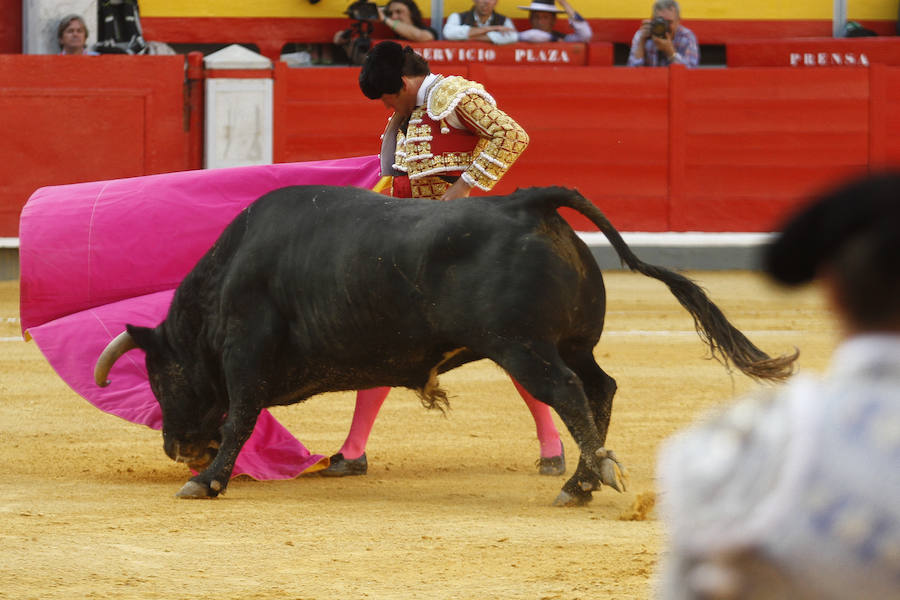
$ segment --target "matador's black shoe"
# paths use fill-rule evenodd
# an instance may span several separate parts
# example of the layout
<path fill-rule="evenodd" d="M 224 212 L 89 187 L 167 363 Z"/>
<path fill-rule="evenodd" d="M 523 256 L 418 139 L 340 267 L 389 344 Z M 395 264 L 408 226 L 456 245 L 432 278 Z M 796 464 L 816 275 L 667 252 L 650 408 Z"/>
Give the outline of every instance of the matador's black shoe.
<path fill-rule="evenodd" d="M 322 476 L 331 477 L 358 476 L 367 474 L 367 461 L 365 452 L 358 459 L 345 459 L 341 452 L 331 456 L 329 466 L 325 469 L 319 472 Z"/>
<path fill-rule="evenodd" d="M 560 444 L 561 453 L 557 456 L 551 457 L 541 457 L 538 462 L 539 470 L 539 475 L 556 476 L 563 475 L 566 471 L 564 447 Z"/>

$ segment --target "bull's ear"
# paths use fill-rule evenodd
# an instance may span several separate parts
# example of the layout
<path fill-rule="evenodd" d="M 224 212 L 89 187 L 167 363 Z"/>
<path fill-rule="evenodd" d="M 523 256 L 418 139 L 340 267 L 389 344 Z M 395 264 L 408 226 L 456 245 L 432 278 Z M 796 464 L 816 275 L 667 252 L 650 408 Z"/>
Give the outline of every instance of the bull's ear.
<path fill-rule="evenodd" d="M 127 324 L 126 329 L 138 347 L 146 352 L 156 350 L 160 344 L 158 336 L 155 329 L 151 328 Z"/>

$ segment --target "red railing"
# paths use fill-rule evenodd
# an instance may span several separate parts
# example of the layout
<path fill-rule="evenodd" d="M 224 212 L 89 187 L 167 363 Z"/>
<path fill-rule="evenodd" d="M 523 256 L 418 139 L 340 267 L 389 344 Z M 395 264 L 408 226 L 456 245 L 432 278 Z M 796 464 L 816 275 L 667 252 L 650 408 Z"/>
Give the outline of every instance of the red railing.
<path fill-rule="evenodd" d="M 549 185 L 575 186 L 605 210 L 618 227 L 627 231 L 767 231 L 788 210 L 814 191 L 848 174 L 900 163 L 900 116 L 893 108 L 900 99 L 900 68 L 876 64 L 868 68 L 635 69 L 588 66 L 504 66 L 474 64 L 441 66 L 440 72 L 467 76 L 484 83 L 501 107 L 523 124 L 531 137 L 531 146 L 494 191 L 504 194 L 518 187 Z M 202 164 L 202 68 L 197 54 L 185 63 L 184 57 L 66 57 L 6 55 L 0 57 L 0 195 L 0 237 L 16 237 L 20 208 L 36 188 L 48 185 L 108 179 L 196 168 Z M 380 102 L 366 100 L 358 90 L 357 67 L 292 69 L 278 62 L 274 69 L 274 161 L 287 162 L 376 154 L 388 113 Z M 570 216 L 575 227 L 590 229 L 578 216 Z"/>

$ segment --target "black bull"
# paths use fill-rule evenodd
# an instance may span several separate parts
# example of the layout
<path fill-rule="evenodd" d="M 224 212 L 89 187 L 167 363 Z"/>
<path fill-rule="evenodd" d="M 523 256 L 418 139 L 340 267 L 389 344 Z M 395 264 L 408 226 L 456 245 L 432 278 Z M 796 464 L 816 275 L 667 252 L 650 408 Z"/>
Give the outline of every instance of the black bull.
<path fill-rule="evenodd" d="M 126 351 L 137 346 L 145 351 L 150 385 L 162 408 L 165 452 L 199 471 L 177 494 L 182 497 L 214 497 L 225 490 L 237 456 L 264 407 L 296 403 L 323 392 L 387 386 L 414 388 L 429 407 L 446 403 L 446 395 L 437 386 L 436 375 L 477 359 L 490 358 L 560 416 L 580 448 L 580 462 L 557 499 L 557 504 L 584 504 L 601 483 L 620 489 L 620 465 L 612 452 L 604 448 L 616 384 L 596 363 L 593 354 L 604 326 L 605 292 L 602 275 L 588 248 L 556 211 L 566 206 L 588 217 L 606 236 L 628 267 L 665 283 L 694 319 L 697 330 L 714 355 L 754 378 L 776 379 L 788 376 L 796 355 L 772 359 L 737 331 L 697 285 L 675 272 L 639 261 L 601 211 L 576 191 L 560 188 L 531 188 L 502 197 L 468 198 L 446 203 L 394 198 L 355 188 L 300 186 L 274 190 L 241 212 L 178 287 L 165 320 L 155 328 L 128 326 L 98 358 L 94 379 L 104 386 L 111 366 Z"/>

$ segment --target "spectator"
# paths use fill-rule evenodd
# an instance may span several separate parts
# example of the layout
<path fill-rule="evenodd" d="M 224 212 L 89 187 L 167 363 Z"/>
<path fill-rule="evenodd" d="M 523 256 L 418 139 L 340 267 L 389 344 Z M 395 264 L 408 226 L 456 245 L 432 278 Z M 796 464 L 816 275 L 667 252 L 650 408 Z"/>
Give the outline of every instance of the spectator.
<path fill-rule="evenodd" d="M 57 39 L 60 50 L 59 55 L 97 55 L 97 53 L 87 49 L 87 39 L 89 35 L 88 29 L 82 17 L 76 14 L 70 14 L 63 18 L 60 22 L 57 29 Z"/>
<path fill-rule="evenodd" d="M 448 17 L 443 29 L 443 36 L 445 40 L 490 42 L 499 45 L 517 42 L 518 35 L 512 20 L 494 11 L 498 0 L 474 0 L 473 8 L 467 12 L 453 13 Z"/>
<path fill-rule="evenodd" d="M 437 39 L 437 33 L 423 22 L 420 10 L 414 0 L 392 0 L 383 7 L 379 7 L 379 15 L 383 23 L 389 27 L 395 34 L 397 38 L 417 42 L 427 42 Z"/>
<path fill-rule="evenodd" d="M 670 64 L 683 64 L 688 67 L 696 67 L 699 63 L 700 55 L 699 46 L 695 34 L 680 23 L 680 8 L 676 0 L 656 0 L 653 5 L 652 19 L 643 21 L 641 26 L 634 35 L 627 63 L 628 66 L 666 66 Z"/>
<path fill-rule="evenodd" d="M 572 7 L 567 0 L 556 0 L 563 10 L 557 9 L 553 0 L 533 0 L 529 6 L 519 6 L 520 9 L 528 10 L 531 29 L 518 33 L 518 41 L 529 42 L 589 42 L 592 37 L 592 31 L 590 26 Z M 554 30 L 557 19 L 557 13 L 566 12 L 573 32 L 566 34 Z"/>
<path fill-rule="evenodd" d="M 784 388 L 743 400 L 708 422 L 697 425 L 667 442 L 660 453 L 659 476 L 663 517 L 669 528 L 670 540 L 661 583 L 662 599 L 782 598 L 795 600 L 865 598 L 897 598 L 900 578 L 900 340 L 900 172 L 865 177 L 831 192 L 793 217 L 766 252 L 764 270 L 777 281 L 792 286 L 819 279 L 842 327 L 843 337 L 825 377 L 797 376 Z"/>
<path fill-rule="evenodd" d="M 371 16 L 365 15 L 353 16 L 359 20 L 348 29 L 339 31 L 334 35 L 333 43 L 344 51 L 350 63 L 359 66 L 363 61 L 371 46 L 371 40 L 370 35 L 373 30 L 373 22 L 380 20 L 394 32 L 396 38 L 420 42 L 425 42 L 437 39 L 437 33 L 432 29 L 424 24 L 420 10 L 414 0 L 391 0 L 383 7 L 377 7 L 377 13 L 373 11 Z"/>

